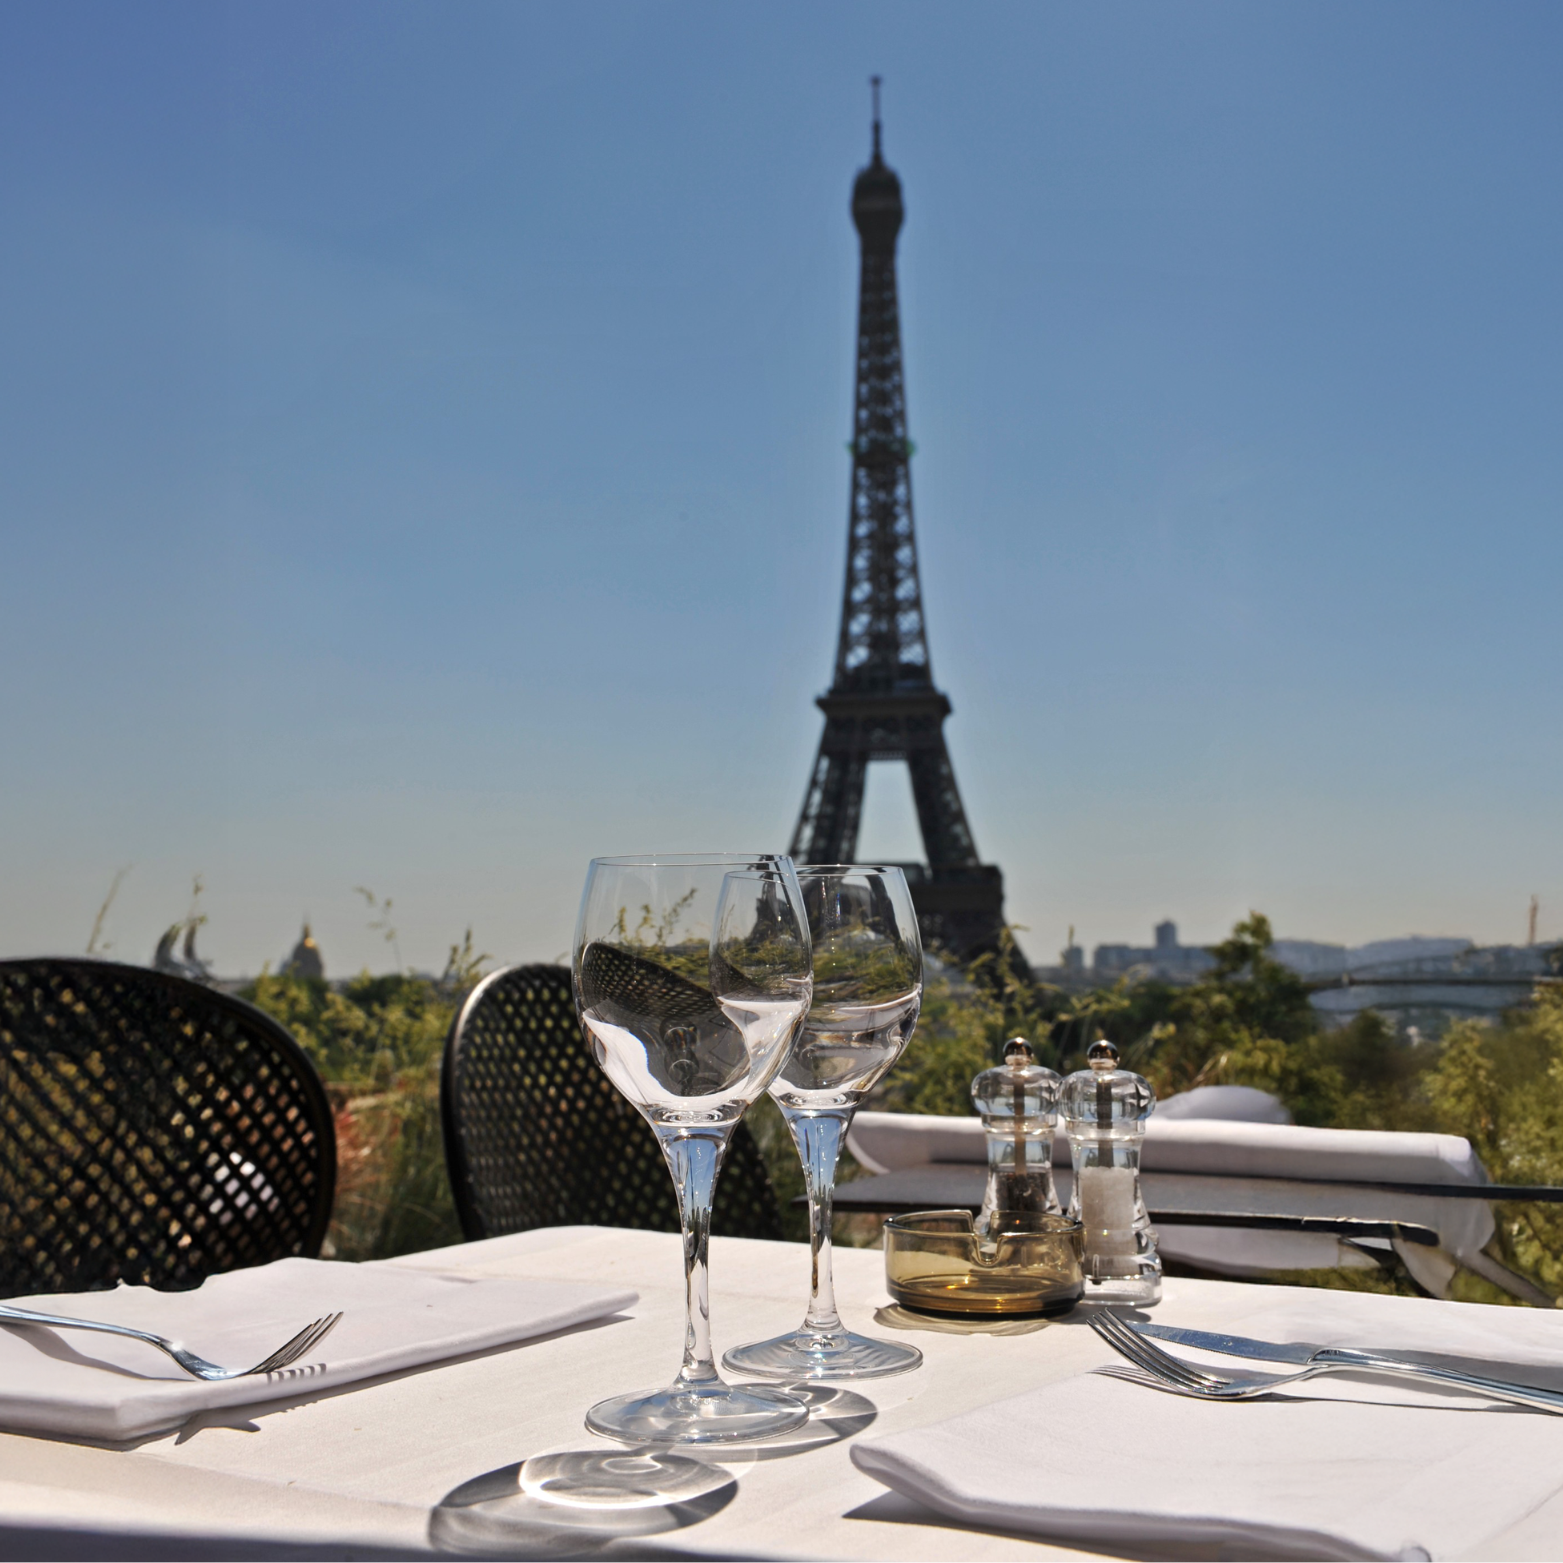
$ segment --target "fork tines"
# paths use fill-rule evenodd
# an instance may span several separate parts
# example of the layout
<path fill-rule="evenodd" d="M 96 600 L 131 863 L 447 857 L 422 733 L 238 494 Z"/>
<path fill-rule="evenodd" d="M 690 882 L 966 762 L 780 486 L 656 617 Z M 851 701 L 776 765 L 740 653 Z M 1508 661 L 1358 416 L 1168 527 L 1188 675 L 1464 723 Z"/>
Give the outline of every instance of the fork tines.
<path fill-rule="evenodd" d="M 1206 1392 L 1225 1387 L 1229 1381 L 1200 1371 L 1191 1365 L 1165 1352 L 1132 1330 L 1120 1319 L 1107 1311 L 1093 1316 L 1088 1322 L 1100 1338 L 1137 1366 L 1161 1380 L 1194 1392 Z"/>
<path fill-rule="evenodd" d="M 332 1330 L 342 1317 L 341 1311 L 324 1316 L 308 1326 L 243 1376 L 260 1375 L 280 1370 L 292 1364 L 315 1346 Z"/>

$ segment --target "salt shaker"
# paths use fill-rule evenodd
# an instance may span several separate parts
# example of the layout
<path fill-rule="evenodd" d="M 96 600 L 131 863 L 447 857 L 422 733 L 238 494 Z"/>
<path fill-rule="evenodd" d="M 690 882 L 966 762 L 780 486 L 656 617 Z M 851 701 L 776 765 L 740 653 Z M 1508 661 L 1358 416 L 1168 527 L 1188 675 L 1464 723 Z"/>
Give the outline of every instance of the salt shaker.
<path fill-rule="evenodd" d="M 1100 1039 L 1087 1050 L 1088 1068 L 1071 1074 L 1063 1083 L 1059 1107 L 1072 1152 L 1073 1178 L 1069 1214 L 1083 1222 L 1085 1301 L 1145 1305 L 1159 1301 L 1161 1289 L 1161 1266 L 1140 1186 L 1140 1160 L 1146 1122 L 1155 1105 L 1155 1091 L 1143 1077 L 1118 1067 L 1119 1055 L 1112 1043 Z"/>
<path fill-rule="evenodd" d="M 1003 1064 L 979 1073 L 972 1082 L 971 1096 L 986 1129 L 988 1166 L 987 1188 L 975 1229 L 981 1239 L 1005 1230 L 1005 1217 L 1020 1215 L 1062 1214 L 1051 1171 L 1052 1140 L 1061 1080 L 1059 1074 L 1037 1063 L 1029 1043 L 1017 1036 L 1006 1044 Z"/>

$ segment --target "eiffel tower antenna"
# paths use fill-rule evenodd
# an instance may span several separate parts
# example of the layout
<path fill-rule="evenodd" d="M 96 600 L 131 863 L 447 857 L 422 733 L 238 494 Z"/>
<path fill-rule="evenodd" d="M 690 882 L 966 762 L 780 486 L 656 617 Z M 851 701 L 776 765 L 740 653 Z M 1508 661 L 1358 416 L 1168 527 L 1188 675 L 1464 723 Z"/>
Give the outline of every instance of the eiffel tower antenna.
<path fill-rule="evenodd" d="M 897 296 L 894 252 L 904 217 L 900 180 L 882 159 L 878 78 L 873 87 L 873 155 L 854 183 L 851 210 L 862 250 L 847 568 L 833 682 L 818 701 L 826 723 L 790 852 L 799 863 L 848 863 L 855 859 L 868 763 L 875 760 L 903 760 L 909 769 L 927 863 L 905 865 L 926 942 L 963 957 L 996 947 L 1002 922 L 1003 887 L 1000 869 L 980 863 L 942 731 L 952 704 L 934 685 L 925 630 L 915 540 Z"/>

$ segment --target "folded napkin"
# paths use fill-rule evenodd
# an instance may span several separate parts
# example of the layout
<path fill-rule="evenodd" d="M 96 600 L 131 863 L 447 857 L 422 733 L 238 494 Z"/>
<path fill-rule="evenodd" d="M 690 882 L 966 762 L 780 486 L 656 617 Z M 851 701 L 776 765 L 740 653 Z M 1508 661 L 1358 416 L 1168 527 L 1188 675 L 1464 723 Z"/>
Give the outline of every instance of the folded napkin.
<path fill-rule="evenodd" d="M 1467 1139 L 1441 1134 L 1316 1128 L 1282 1123 L 1153 1116 L 1147 1121 L 1141 1168 L 1149 1172 L 1173 1172 L 1329 1182 L 1380 1181 L 1449 1184 L 1485 1183 L 1488 1176 Z M 987 1158 L 985 1133 L 980 1117 L 859 1112 L 848 1133 L 848 1145 L 859 1163 L 875 1173 L 931 1164 L 984 1164 Z M 1055 1133 L 1051 1158 L 1056 1169 L 1068 1169 L 1072 1153 L 1062 1126 Z"/>
<path fill-rule="evenodd" d="M 1439 1558 L 1465 1553 L 1504 1531 L 1563 1486 L 1563 1416 L 1489 1409 L 1472 1399 L 1462 1409 L 1315 1399 L 1208 1404 L 1091 1372 L 921 1429 L 854 1446 L 851 1457 L 859 1469 L 909 1497 L 968 1524 L 1031 1534 L 1097 1549 L 1156 1549 L 1190 1544 L 1238 1557 Z"/>
<path fill-rule="evenodd" d="M 284 1371 L 214 1383 L 195 1381 L 159 1350 L 135 1340 L 81 1331 L 18 1325 L 0 1326 L 0 1428 L 120 1440 L 174 1428 L 196 1412 L 292 1397 L 540 1336 L 619 1313 L 636 1302 L 635 1292 L 573 1283 L 469 1277 L 376 1263 L 348 1264 L 289 1258 L 268 1265 L 214 1276 L 193 1292 L 159 1292 L 138 1286 L 83 1294 L 11 1299 L 20 1307 L 141 1328 L 168 1338 L 223 1366 L 244 1368 L 262 1360 L 314 1319 L 339 1310 L 344 1317 L 312 1353 Z"/>

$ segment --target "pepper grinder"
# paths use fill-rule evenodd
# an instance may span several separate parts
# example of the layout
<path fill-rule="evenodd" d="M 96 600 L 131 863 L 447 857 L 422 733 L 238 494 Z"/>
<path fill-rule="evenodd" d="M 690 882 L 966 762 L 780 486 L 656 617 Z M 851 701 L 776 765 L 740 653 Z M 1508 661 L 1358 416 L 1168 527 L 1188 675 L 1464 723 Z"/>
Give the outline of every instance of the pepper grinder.
<path fill-rule="evenodd" d="M 1061 1079 L 1056 1072 L 1038 1064 L 1029 1043 L 1017 1036 L 1006 1044 L 1003 1064 L 979 1073 L 972 1082 L 971 1097 L 984 1123 L 987 1139 L 988 1174 L 984 1201 L 975 1226 L 980 1239 L 986 1240 L 1015 1225 L 1008 1217 L 1062 1213 L 1052 1176 L 1051 1150 Z"/>
<path fill-rule="evenodd" d="M 1084 1231 L 1085 1300 L 1145 1306 L 1160 1300 L 1161 1266 L 1140 1186 L 1140 1162 L 1146 1122 L 1155 1105 L 1155 1091 L 1141 1075 L 1119 1068 L 1119 1053 L 1111 1043 L 1100 1039 L 1087 1050 L 1088 1068 L 1072 1074 L 1064 1081 L 1059 1105 L 1072 1154 L 1073 1176 L 1069 1215 L 1081 1221 Z"/>

